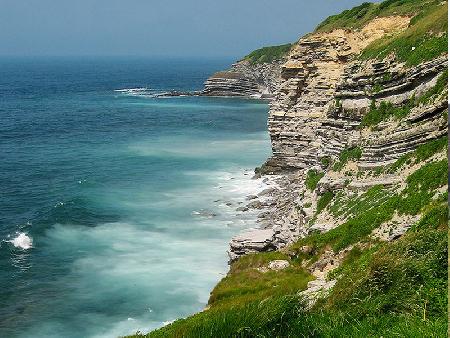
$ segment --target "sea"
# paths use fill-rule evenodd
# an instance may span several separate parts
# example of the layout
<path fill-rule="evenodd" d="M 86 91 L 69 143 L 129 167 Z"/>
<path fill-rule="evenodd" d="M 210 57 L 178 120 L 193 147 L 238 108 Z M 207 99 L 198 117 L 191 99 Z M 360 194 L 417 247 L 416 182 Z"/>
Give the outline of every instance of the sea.
<path fill-rule="evenodd" d="M 146 332 L 202 310 L 207 304 L 210 291 L 227 272 L 228 243 L 232 236 L 246 229 L 257 226 L 255 213 L 237 211 L 247 197 L 267 187 L 262 179 L 252 179 L 254 168 L 262 164 L 271 153 L 267 124 L 268 103 L 250 99 L 185 96 L 169 98 L 163 94 L 172 91 L 199 91 L 207 77 L 216 71 L 229 67 L 233 59 L 168 59 L 105 57 L 0 58 L 0 337 L 116 337 L 137 332 Z"/>

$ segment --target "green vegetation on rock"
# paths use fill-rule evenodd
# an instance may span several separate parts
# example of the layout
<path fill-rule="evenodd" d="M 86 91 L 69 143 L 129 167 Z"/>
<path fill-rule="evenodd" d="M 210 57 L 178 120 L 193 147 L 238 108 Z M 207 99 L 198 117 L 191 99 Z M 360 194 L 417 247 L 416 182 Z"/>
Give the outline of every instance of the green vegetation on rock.
<path fill-rule="evenodd" d="M 297 263 L 290 261 L 290 258 L 279 252 L 269 252 L 265 253 L 250 254 L 243 257 L 231 265 L 229 274 L 219 282 L 212 292 L 209 301 L 209 306 L 220 307 L 237 306 L 245 304 L 252 301 L 259 300 L 278 295 L 290 294 L 306 288 L 308 281 L 312 279 L 309 273 Z M 274 260 L 286 260 L 290 262 L 290 266 L 288 268 L 278 271 L 267 269 L 267 263 Z M 267 270 L 259 271 L 262 267 Z"/>
<path fill-rule="evenodd" d="M 399 120 L 405 117 L 409 114 L 414 102 L 414 98 L 412 98 L 408 104 L 398 107 L 394 106 L 391 102 L 384 101 L 381 102 L 378 107 L 376 106 L 374 100 L 371 105 L 369 112 L 364 115 L 361 122 L 361 127 L 368 127 L 377 125 L 381 122 L 393 117 Z"/>
<path fill-rule="evenodd" d="M 317 26 L 316 32 L 328 32 L 338 28 L 349 29 L 358 29 L 377 17 L 384 17 L 394 15 L 401 15 L 412 16 L 422 12 L 426 8 L 437 5 L 440 1 L 430 0 L 388 0 L 381 3 L 375 3 L 365 2 L 360 5 L 348 10 L 344 10 L 342 13 L 335 15 L 329 17 Z"/>
<path fill-rule="evenodd" d="M 427 104 L 435 98 L 443 93 L 447 89 L 448 77 L 448 70 L 445 70 L 438 78 L 435 85 L 429 89 L 418 98 L 414 94 L 406 104 L 398 106 L 393 105 L 391 102 L 385 101 L 381 101 L 377 107 L 375 100 L 373 100 L 367 113 L 363 116 L 360 127 L 373 127 L 379 124 L 380 122 L 388 120 L 391 118 L 398 120 L 402 119 L 410 114 L 412 108 L 416 107 L 422 104 Z"/>
<path fill-rule="evenodd" d="M 324 175 L 324 173 L 323 172 L 319 172 L 316 170 L 309 170 L 307 173 L 307 178 L 306 176 L 305 184 L 308 189 L 312 191 L 316 189 L 317 185 L 320 180 Z"/>
<path fill-rule="evenodd" d="M 307 245 L 314 247 L 317 253 L 326 246 L 331 246 L 335 252 L 341 250 L 350 245 L 362 240 L 383 223 L 391 220 L 395 213 L 413 215 L 417 214 L 433 203 L 433 198 L 437 189 L 447 184 L 447 160 L 430 162 L 408 176 L 406 188 L 399 193 L 380 185 L 372 188 L 362 195 L 347 200 L 340 195 L 336 195 L 336 200 L 328 209 L 337 217 L 344 217 L 348 219 L 345 223 L 325 233 L 315 234 L 300 240 L 293 247 L 294 249 Z"/>
<path fill-rule="evenodd" d="M 327 207 L 329 203 L 330 203 L 334 196 L 333 192 L 330 191 L 326 191 L 319 199 L 317 203 L 317 209 L 316 213 L 318 214 Z"/>
<path fill-rule="evenodd" d="M 353 160 L 357 160 L 361 158 L 362 154 L 362 149 L 358 147 L 351 147 L 353 148 L 348 148 L 343 150 L 340 154 L 339 157 L 339 161 L 334 164 L 333 169 L 336 171 L 340 171 L 345 165 L 348 161 Z"/>
<path fill-rule="evenodd" d="M 440 94 L 445 90 L 447 89 L 448 83 L 448 69 L 446 69 L 439 77 L 436 82 L 435 86 L 431 88 L 425 93 L 420 97 L 418 101 L 423 104 L 430 102 L 434 97 Z"/>
<path fill-rule="evenodd" d="M 327 32 L 337 29 L 359 29 L 375 18 L 396 15 L 411 16 L 410 25 L 406 30 L 398 34 L 382 38 L 371 43 L 361 54 L 361 58 L 365 59 L 376 58 L 383 58 L 393 51 L 398 59 L 405 62 L 409 65 L 416 65 L 424 61 L 430 60 L 446 52 L 448 47 L 447 18 L 447 2 L 439 0 L 388 0 L 378 4 L 366 2 L 358 6 L 329 17 L 316 28 L 316 32 Z"/>
<path fill-rule="evenodd" d="M 387 169 L 388 172 L 393 173 L 404 166 L 406 164 L 408 164 L 414 161 L 414 163 L 419 163 L 424 161 L 428 159 L 437 153 L 448 147 L 448 136 L 443 136 L 443 137 L 436 139 L 430 141 L 426 143 L 421 145 L 413 152 L 406 154 L 401 157 L 388 168 Z"/>
<path fill-rule="evenodd" d="M 272 46 L 264 47 L 256 50 L 245 56 L 243 60 L 246 60 L 253 64 L 269 63 L 274 61 L 279 60 L 286 56 L 290 50 L 293 45 L 289 43 L 284 45 Z"/>

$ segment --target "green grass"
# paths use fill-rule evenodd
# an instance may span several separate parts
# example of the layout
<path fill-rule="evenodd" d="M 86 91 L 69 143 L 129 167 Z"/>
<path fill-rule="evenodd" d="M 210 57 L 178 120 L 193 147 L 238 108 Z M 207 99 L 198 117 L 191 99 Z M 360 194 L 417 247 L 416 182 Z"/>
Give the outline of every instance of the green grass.
<path fill-rule="evenodd" d="M 393 52 L 399 61 L 406 62 L 408 66 L 416 65 L 422 62 L 430 60 L 448 51 L 448 40 L 447 27 L 448 23 L 447 8 L 447 2 L 435 1 L 428 1 L 428 5 L 423 1 L 415 0 L 405 1 L 411 6 L 410 14 L 416 15 L 411 21 L 409 27 L 404 31 L 393 36 L 388 36 L 375 41 L 363 50 L 360 56 L 363 59 L 369 59 L 376 58 L 381 59 Z M 403 1 L 396 1 L 399 3 Z"/>
<path fill-rule="evenodd" d="M 290 267 L 279 271 L 270 270 L 266 272 L 261 272 L 256 269 L 265 265 L 253 265 L 245 269 L 241 269 L 237 270 L 232 267 L 229 274 L 219 282 L 213 290 L 208 304 L 214 307 L 220 307 L 236 305 L 236 306 L 278 295 L 292 294 L 300 290 L 306 289 L 307 282 L 313 279 L 305 269 L 291 261 Z M 276 259 L 285 259 L 290 261 L 287 257 L 282 258 L 280 257 Z M 253 255 L 265 255 L 263 253 Z"/>
<path fill-rule="evenodd" d="M 377 125 L 381 122 L 393 118 L 397 120 L 401 120 L 407 116 L 408 116 L 412 108 L 422 104 L 427 104 L 447 89 L 448 77 L 448 71 L 447 69 L 439 76 L 435 85 L 418 98 L 414 94 L 407 103 L 400 106 L 394 106 L 391 102 L 383 101 L 377 106 L 374 99 L 372 102 L 367 113 L 363 117 L 361 121 L 360 127 L 373 127 Z"/>
<path fill-rule="evenodd" d="M 331 163 L 331 158 L 329 156 L 325 156 L 320 159 L 321 163 L 321 164 L 324 168 L 328 168 Z"/>
<path fill-rule="evenodd" d="M 433 202 L 435 190 L 447 184 L 447 169 L 448 163 L 447 159 L 426 164 L 407 177 L 407 187 L 400 193 L 396 193 L 381 186 L 375 186 L 362 195 L 347 200 L 341 195 L 336 195 L 336 200 L 329 208 L 331 213 L 337 216 L 344 216 L 349 219 L 341 225 L 325 233 L 315 234 L 300 240 L 292 246 L 295 251 L 305 245 L 313 246 L 315 252 L 320 252 L 325 246 L 329 246 L 336 252 L 362 240 L 383 223 L 391 220 L 396 211 L 400 214 L 416 215 Z"/>
<path fill-rule="evenodd" d="M 324 175 L 324 173 L 323 172 L 319 172 L 315 170 L 310 170 L 307 172 L 307 176 L 305 180 L 305 184 L 307 188 L 311 191 L 313 191 L 316 189 L 317 185 L 320 180 Z"/>
<path fill-rule="evenodd" d="M 374 101 L 371 104 L 369 112 L 364 115 L 361 121 L 361 127 L 371 127 L 377 125 L 381 122 L 387 120 L 392 117 L 398 120 L 400 120 L 405 117 L 409 114 L 414 104 L 414 98 L 411 98 L 409 102 L 405 105 L 398 107 L 387 101 L 382 101 L 377 108 Z"/>
<path fill-rule="evenodd" d="M 448 148 L 448 136 L 445 135 L 437 139 L 431 140 L 426 143 L 421 145 L 413 152 L 406 154 L 401 157 L 388 168 L 386 169 L 389 173 L 393 173 L 397 172 L 401 168 L 405 166 L 403 165 L 414 163 L 419 163 L 424 161 L 430 158 L 435 154 L 443 150 Z"/>
<path fill-rule="evenodd" d="M 348 10 L 344 10 L 342 13 L 335 15 L 329 17 L 317 26 L 315 32 L 328 32 L 338 28 L 349 29 L 357 29 L 361 28 L 369 22 L 377 17 L 383 17 L 393 15 L 408 15 L 412 16 L 422 12 L 431 6 L 436 6 L 440 1 L 412 0 L 388 0 L 378 4 L 367 2 Z"/>
<path fill-rule="evenodd" d="M 419 98 L 419 102 L 423 104 L 425 104 L 429 102 L 435 97 L 440 94 L 445 90 L 447 90 L 448 84 L 448 69 L 446 69 L 439 77 L 435 85 L 431 88 Z"/>
<path fill-rule="evenodd" d="M 327 207 L 329 203 L 330 203 L 334 196 L 334 193 L 330 191 L 327 191 L 320 197 L 317 203 L 317 209 L 316 214 L 318 214 Z"/>
<path fill-rule="evenodd" d="M 350 258 L 341 269 L 342 278 L 339 279 L 331 295 L 320 306 L 327 308 L 337 308 L 347 313 L 353 313 L 360 318 L 369 315 L 388 313 L 394 315 L 404 313 L 423 319 L 441 317 L 447 313 L 447 242 L 447 235 L 445 230 L 435 229 L 435 224 L 431 223 L 414 231 L 410 231 L 398 240 L 392 243 L 382 243 L 363 251 L 350 253 Z"/>
<path fill-rule="evenodd" d="M 258 49 L 245 56 L 243 60 L 246 60 L 253 64 L 269 63 L 274 61 L 279 60 L 286 56 L 290 50 L 293 45 L 289 43 L 281 45 L 265 47 Z"/>
<path fill-rule="evenodd" d="M 340 278 L 328 298 L 319 301 L 309 312 L 305 310 L 302 299 L 296 295 L 296 290 L 290 289 L 282 293 L 248 302 L 218 306 L 184 319 L 178 320 L 167 326 L 146 335 L 150 337 L 319 337 L 445 337 L 447 330 L 447 256 L 448 252 L 446 231 L 433 228 L 431 223 L 430 226 L 412 231 L 393 243 L 379 243 L 364 249 L 354 249 L 350 251 L 339 271 Z"/>
<path fill-rule="evenodd" d="M 362 154 L 362 149 L 358 147 L 354 147 L 345 149 L 340 153 L 339 157 L 339 161 L 334 164 L 333 169 L 336 171 L 340 171 L 345 165 L 348 161 L 353 160 L 358 160 L 361 158 Z"/>

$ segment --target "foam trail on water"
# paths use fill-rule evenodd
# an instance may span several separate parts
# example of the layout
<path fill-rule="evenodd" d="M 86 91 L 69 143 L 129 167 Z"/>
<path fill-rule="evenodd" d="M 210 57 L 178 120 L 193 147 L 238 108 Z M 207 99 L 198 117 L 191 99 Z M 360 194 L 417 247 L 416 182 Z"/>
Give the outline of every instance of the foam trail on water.
<path fill-rule="evenodd" d="M 15 247 L 20 248 L 26 250 L 32 248 L 32 238 L 27 235 L 28 234 L 23 233 L 19 233 L 18 236 L 11 240 L 9 242 L 13 244 Z"/>

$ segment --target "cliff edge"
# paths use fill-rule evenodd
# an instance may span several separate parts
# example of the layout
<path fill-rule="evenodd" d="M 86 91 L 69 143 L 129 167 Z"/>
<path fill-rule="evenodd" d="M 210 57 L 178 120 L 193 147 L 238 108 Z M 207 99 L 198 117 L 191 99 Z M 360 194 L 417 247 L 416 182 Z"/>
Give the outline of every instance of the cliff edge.
<path fill-rule="evenodd" d="M 285 62 L 287 54 L 292 46 L 290 43 L 285 45 L 266 47 L 254 51 L 236 63 L 232 65 L 230 69 L 218 72 L 214 74 L 205 82 L 204 89 L 200 94 L 206 96 L 236 96 L 254 98 L 271 99 L 277 88 L 281 79 L 281 65 Z"/>

